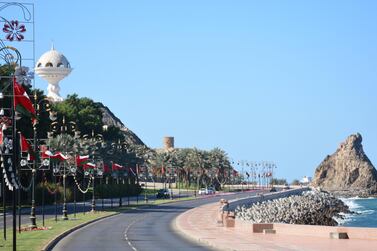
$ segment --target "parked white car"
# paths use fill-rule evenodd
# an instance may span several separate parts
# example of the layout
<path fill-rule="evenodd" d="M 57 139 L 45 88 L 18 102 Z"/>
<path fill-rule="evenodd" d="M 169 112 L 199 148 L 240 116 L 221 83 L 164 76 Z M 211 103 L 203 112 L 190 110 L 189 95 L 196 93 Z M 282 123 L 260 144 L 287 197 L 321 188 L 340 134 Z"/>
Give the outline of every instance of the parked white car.
<path fill-rule="evenodd" d="M 199 190 L 198 193 L 200 195 L 206 195 L 215 194 L 215 190 L 212 188 L 203 188 Z"/>

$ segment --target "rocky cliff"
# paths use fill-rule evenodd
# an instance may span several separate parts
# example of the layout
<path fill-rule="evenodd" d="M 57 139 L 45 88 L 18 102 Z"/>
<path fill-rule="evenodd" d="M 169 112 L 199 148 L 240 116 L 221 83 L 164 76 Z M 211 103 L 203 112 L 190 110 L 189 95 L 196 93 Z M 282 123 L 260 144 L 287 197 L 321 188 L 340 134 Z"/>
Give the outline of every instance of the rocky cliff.
<path fill-rule="evenodd" d="M 125 126 L 120 119 L 113 114 L 108 107 L 99 102 L 97 103 L 102 113 L 102 120 L 104 124 L 105 125 L 109 126 L 113 126 L 119 128 L 125 136 L 126 141 L 130 144 L 139 145 L 145 145 L 141 139 L 134 133 Z"/>
<path fill-rule="evenodd" d="M 363 150 L 362 141 L 362 136 L 358 133 L 349 136 L 339 147 L 334 154 L 328 155 L 316 169 L 312 185 L 334 193 L 340 196 L 359 196 L 364 197 L 373 196 L 377 196 L 377 172 L 369 159 Z"/>

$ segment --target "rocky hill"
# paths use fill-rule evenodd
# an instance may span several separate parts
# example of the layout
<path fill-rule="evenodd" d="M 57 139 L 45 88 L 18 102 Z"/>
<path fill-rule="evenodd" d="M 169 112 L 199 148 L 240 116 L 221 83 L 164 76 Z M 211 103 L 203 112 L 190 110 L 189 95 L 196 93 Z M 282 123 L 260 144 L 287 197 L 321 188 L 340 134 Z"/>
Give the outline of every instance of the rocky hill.
<path fill-rule="evenodd" d="M 102 120 L 105 125 L 109 126 L 113 126 L 117 127 L 122 131 L 125 136 L 127 142 L 131 144 L 138 145 L 145 145 L 141 139 L 134 133 L 125 126 L 120 119 L 113 114 L 108 107 L 99 102 L 97 103 L 102 113 Z"/>
<path fill-rule="evenodd" d="M 359 196 L 364 197 L 373 196 L 377 196 L 377 172 L 369 159 L 363 150 L 362 141 L 362 136 L 358 133 L 349 136 L 339 147 L 334 154 L 328 155 L 316 169 L 312 185 L 341 196 Z"/>

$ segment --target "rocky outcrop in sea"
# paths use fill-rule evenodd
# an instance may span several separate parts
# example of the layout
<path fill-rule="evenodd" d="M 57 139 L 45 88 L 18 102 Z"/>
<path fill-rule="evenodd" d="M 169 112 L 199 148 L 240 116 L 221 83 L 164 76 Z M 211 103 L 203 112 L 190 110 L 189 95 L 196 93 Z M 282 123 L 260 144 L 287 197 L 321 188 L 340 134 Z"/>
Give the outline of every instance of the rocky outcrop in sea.
<path fill-rule="evenodd" d="M 345 197 L 356 197 L 354 196 L 364 197 L 377 196 L 377 171 L 363 150 L 362 141 L 362 136 L 358 133 L 349 136 L 338 148 L 335 153 L 326 157 L 321 164 L 317 168 L 312 183 L 313 187 L 319 187 L 338 196 Z"/>
<path fill-rule="evenodd" d="M 337 221 L 333 218 L 343 218 L 342 214 L 351 213 L 347 205 L 327 192 L 314 190 L 305 192 L 301 195 L 297 195 L 278 199 L 265 201 L 260 203 L 256 203 L 249 206 L 245 206 L 237 207 L 235 211 L 236 218 L 253 223 L 281 223 L 296 224 L 319 225 L 335 226 L 338 225 Z"/>

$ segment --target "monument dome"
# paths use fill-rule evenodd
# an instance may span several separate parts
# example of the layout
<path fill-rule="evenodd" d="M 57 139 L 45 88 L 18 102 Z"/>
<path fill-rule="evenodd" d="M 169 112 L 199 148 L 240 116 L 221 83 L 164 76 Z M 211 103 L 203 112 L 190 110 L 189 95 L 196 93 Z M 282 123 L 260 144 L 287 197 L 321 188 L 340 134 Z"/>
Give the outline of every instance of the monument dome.
<path fill-rule="evenodd" d="M 59 94 L 60 90 L 59 82 L 67 76 L 69 75 L 72 70 L 69 62 L 65 56 L 61 53 L 56 50 L 53 45 L 51 50 L 43 54 L 37 62 L 35 68 L 35 72 L 42 78 L 48 82 L 48 89 L 47 87 L 48 92 L 47 97 L 54 102 L 59 102 L 64 100 Z"/>

